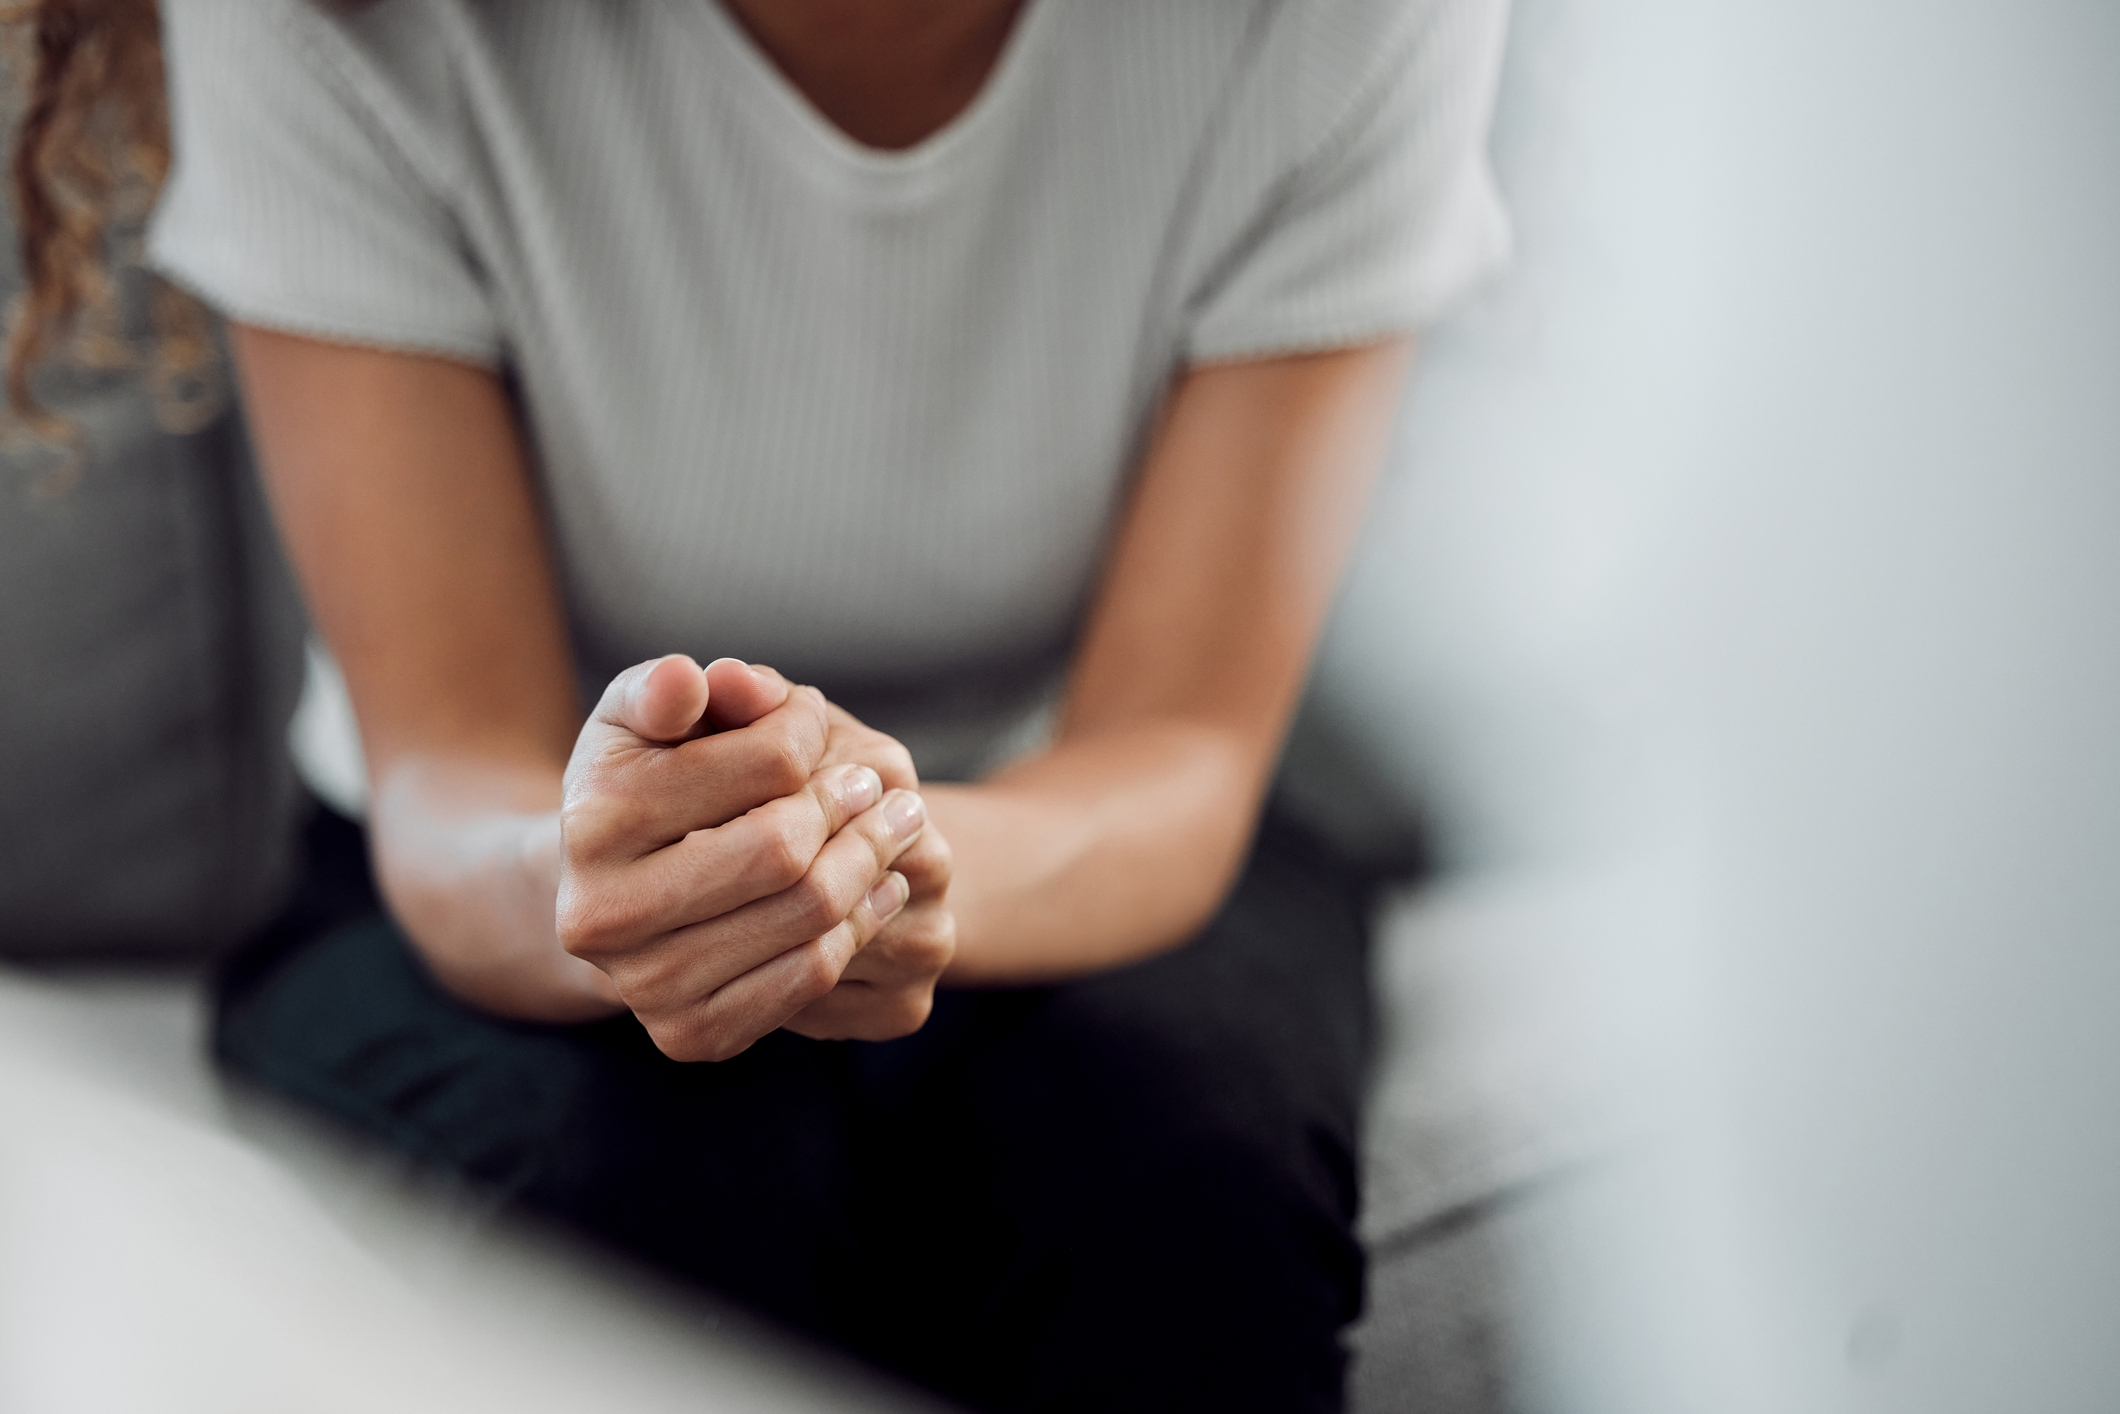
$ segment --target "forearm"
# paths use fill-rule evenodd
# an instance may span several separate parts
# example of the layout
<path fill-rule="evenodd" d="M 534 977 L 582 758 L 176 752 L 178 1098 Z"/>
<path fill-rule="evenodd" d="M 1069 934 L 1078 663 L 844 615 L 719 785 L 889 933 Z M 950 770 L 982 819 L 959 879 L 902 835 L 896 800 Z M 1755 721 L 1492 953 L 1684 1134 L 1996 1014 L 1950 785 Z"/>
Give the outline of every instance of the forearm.
<path fill-rule="evenodd" d="M 1024 982 L 1096 972 L 1181 944 L 1207 922 L 1235 877 L 1388 433 L 1411 348 L 1403 338 L 1366 348 L 1190 370 L 1173 388 L 1073 663 L 1057 745 L 980 785 L 927 791 L 934 816 L 958 857 L 949 901 L 957 917 L 959 950 L 949 978 L 966 984 Z"/>
<path fill-rule="evenodd" d="M 486 1010 L 520 1019 L 564 1023 L 594 1020 L 623 1009 L 609 980 L 597 967 L 565 953 L 556 938 L 555 909 L 560 871 L 559 769 L 545 764 L 482 765 L 414 758 L 377 772 L 369 824 L 379 882 L 394 914 L 437 981 L 456 996 Z"/>
<path fill-rule="evenodd" d="M 1160 722 L 1061 743 L 976 785 L 925 787 L 931 814 L 951 844 L 957 865 L 949 899 L 957 920 L 958 952 L 946 980 L 963 986 L 1026 984 L 1084 975 L 1143 959 L 1182 943 L 1204 925 L 1228 890 L 1253 832 L 1266 781 L 1259 749 L 1238 734 L 1205 725 Z"/>

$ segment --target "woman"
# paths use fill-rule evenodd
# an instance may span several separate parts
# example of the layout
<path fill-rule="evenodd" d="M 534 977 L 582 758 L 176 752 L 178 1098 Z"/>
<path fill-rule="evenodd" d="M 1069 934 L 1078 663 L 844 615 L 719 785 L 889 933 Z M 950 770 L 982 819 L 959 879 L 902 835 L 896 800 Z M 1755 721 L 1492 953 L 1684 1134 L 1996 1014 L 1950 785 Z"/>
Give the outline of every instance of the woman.
<path fill-rule="evenodd" d="M 218 1034 L 230 1062 L 391 1139 L 985 1408 L 1337 1408 L 1343 1327 L 1360 1305 L 1353 1138 L 1364 1004 L 1361 880 L 1261 808 L 1274 759 L 1391 417 L 1413 330 L 1498 258 L 1503 230 L 1480 150 L 1500 17 L 1484 0 L 1171 0 L 1121 7 L 1076 0 L 406 0 L 326 8 L 304 0 L 171 0 L 165 5 L 175 160 L 150 243 L 158 265 L 225 314 L 270 493 L 317 623 L 349 680 L 371 782 L 367 840 L 387 913 L 326 886 L 230 978 Z"/>

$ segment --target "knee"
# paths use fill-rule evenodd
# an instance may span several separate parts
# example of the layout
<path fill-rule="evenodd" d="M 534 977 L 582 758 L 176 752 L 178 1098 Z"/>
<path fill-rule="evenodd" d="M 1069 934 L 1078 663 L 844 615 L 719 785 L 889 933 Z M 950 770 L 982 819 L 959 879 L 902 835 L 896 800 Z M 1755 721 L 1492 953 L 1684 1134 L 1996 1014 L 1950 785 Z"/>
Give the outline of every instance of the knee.
<path fill-rule="evenodd" d="M 1016 1096 L 1032 1095 L 1043 1126 L 1068 1152 L 1057 1157 L 1063 1167 L 1082 1169 L 1089 1189 L 1121 1185 L 1141 1203 L 1162 1202 L 1181 1208 L 1261 1205 L 1302 1212 L 1325 1224 L 1351 1229 L 1358 1205 L 1356 1148 L 1359 1101 L 1354 1077 L 1336 1065 L 1319 1065 L 1300 1036 L 1292 1038 L 1256 1018 L 1210 1008 L 1189 1012 L 1133 1007 L 1126 997 L 1089 993 L 1058 1001 L 1031 1040 L 1036 1076 Z"/>
<path fill-rule="evenodd" d="M 1192 1274 L 1190 1282 L 1258 1296 L 1313 1287 L 1333 1327 L 1353 1317 L 1359 1306 L 1364 1254 L 1353 1230 L 1358 1207 L 1354 1159 L 1336 1142 L 1283 1113 L 1266 1126 L 1254 1112 L 1237 1117 L 1207 1105 L 1187 1115 L 1170 1115 L 1112 1140 L 1104 1154 L 1107 1183 L 1084 1187 L 1079 1225 L 1113 1233 L 1134 1262 Z"/>
<path fill-rule="evenodd" d="M 1124 1280 L 1163 1280 L 1142 1275 L 1151 1268 L 1213 1300 L 1218 1290 L 1234 1301 L 1278 1298 L 1273 1294 L 1308 1288 L 1328 1329 L 1352 1318 L 1359 1306 L 1363 1258 L 1352 1228 L 1359 1208 L 1353 1097 L 1282 1058 L 1255 1033 L 1200 1025 L 1172 1028 L 1078 1007 L 1058 1028 L 1068 1039 L 1050 1043 L 1024 1135 L 1028 1149 L 1010 1168 L 1045 1174 L 1035 1204 L 1041 1239 L 1074 1252 L 1076 1261 L 1119 1264 L 1136 1270 Z"/>

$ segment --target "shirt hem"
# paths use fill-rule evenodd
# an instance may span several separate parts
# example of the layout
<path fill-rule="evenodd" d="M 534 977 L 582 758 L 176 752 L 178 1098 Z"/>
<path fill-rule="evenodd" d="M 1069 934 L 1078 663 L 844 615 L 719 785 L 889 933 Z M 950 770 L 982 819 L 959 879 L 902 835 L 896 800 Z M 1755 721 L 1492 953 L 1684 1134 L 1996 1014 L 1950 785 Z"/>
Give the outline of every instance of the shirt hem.
<path fill-rule="evenodd" d="M 444 359 L 496 372 L 503 364 L 500 349 L 491 342 L 460 336 L 288 308 L 268 298 L 232 293 L 211 279 L 201 277 L 168 260 L 160 251 L 151 251 L 149 264 L 156 274 L 206 304 L 228 322 L 345 346 Z"/>
<path fill-rule="evenodd" d="M 1496 204 L 1481 238 L 1445 269 L 1420 282 L 1419 287 L 1394 299 L 1351 301 L 1339 310 L 1311 310 L 1236 324 L 1188 342 L 1182 359 L 1189 367 L 1222 364 L 1364 346 L 1417 333 L 1442 321 L 1508 270 L 1513 244 L 1509 223 Z"/>

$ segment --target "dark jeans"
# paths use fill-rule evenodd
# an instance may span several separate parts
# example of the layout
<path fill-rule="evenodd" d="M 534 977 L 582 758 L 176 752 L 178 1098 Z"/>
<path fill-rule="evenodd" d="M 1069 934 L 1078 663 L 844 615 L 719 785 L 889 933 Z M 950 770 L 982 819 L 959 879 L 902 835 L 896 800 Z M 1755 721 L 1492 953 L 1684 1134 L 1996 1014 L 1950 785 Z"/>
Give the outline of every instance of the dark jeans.
<path fill-rule="evenodd" d="M 227 1064 L 414 1154 L 979 1407 L 1001 1410 L 1322 1411 L 1340 1407 L 1344 1360 L 1339 1332 L 1359 1311 L 1364 1259 L 1355 1238 L 1357 1105 L 1366 1034 L 1367 883 L 1294 827 L 1269 819 L 1230 902 L 1187 948 L 1121 971 L 1052 988 L 944 993 L 924 1030 L 894 1043 L 821 1043 L 778 1032 L 723 1064 L 678 1064 L 662 1056 L 631 1017 L 570 1029 L 508 1024 L 457 1005 L 431 983 L 370 891 L 360 831 L 327 815 L 312 831 L 310 875 L 290 914 L 224 973 L 216 1046 Z"/>

